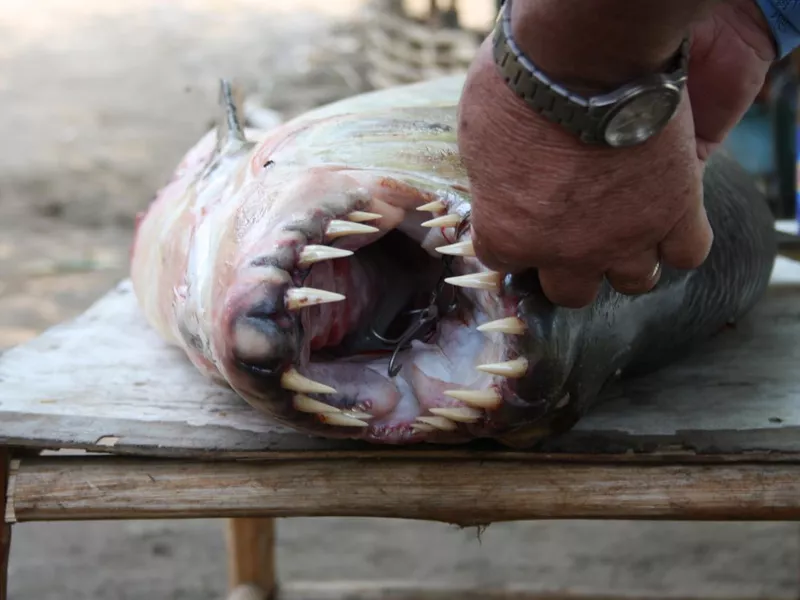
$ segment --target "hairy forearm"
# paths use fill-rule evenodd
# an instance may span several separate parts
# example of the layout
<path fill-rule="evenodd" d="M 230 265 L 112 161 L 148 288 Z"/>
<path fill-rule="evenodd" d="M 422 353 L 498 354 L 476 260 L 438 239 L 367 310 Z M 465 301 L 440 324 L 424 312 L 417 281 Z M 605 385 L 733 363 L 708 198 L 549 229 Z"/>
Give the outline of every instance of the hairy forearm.
<path fill-rule="evenodd" d="M 515 36 L 522 49 L 541 69 L 565 83 L 583 87 L 613 87 L 636 77 L 659 69 L 676 51 L 692 22 L 704 16 L 708 10 L 722 0 L 512 0 L 512 25 Z"/>

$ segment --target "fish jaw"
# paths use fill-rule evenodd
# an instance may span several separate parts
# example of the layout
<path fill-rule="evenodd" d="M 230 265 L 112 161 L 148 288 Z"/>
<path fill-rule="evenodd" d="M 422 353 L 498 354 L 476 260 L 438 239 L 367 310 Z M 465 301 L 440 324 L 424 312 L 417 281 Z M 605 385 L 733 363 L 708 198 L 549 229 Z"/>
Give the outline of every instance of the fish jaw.
<path fill-rule="evenodd" d="M 132 263 L 134 287 L 147 319 L 166 340 L 182 348 L 200 372 L 231 387 L 249 404 L 287 426 L 327 437 L 350 438 L 385 444 L 455 443 L 529 429 L 553 403 L 556 387 L 544 394 L 538 381 L 562 380 L 570 370 L 558 354 L 564 347 L 547 343 L 549 331 L 540 327 L 531 341 L 527 316 L 519 312 L 523 297 L 499 274 L 486 270 L 474 255 L 469 224 L 470 205 L 466 174 L 458 159 L 453 132 L 455 113 L 440 106 L 434 110 L 394 110 L 362 116 L 345 113 L 287 124 L 263 135 L 248 148 L 222 156 L 211 132 L 186 155 L 171 182 L 161 191 L 137 227 Z M 388 374 L 394 345 L 380 340 L 398 336 L 408 324 L 407 311 L 429 307 L 432 290 L 443 282 L 447 301 L 458 299 L 458 310 L 440 318 L 425 336 L 417 336 L 396 354 L 399 373 Z M 418 144 L 397 143 L 409 136 L 419 136 Z M 551 360 L 540 363 L 538 352 L 551 352 Z"/>
<path fill-rule="evenodd" d="M 291 427 L 319 435 L 388 444 L 455 443 L 530 429 L 563 395 L 560 388 L 569 372 L 562 345 L 548 341 L 562 329 L 537 325 L 535 340 L 529 334 L 531 322 L 523 311 L 532 294 L 511 285 L 513 280 L 487 270 L 474 255 L 468 226 L 469 202 L 451 191 L 442 191 L 437 198 L 376 171 L 333 168 L 284 169 L 277 166 L 254 185 L 240 187 L 237 198 L 222 205 L 236 207 L 237 215 L 209 212 L 197 229 L 230 230 L 218 238 L 235 244 L 214 251 L 214 290 L 210 293 L 213 318 L 206 355 L 227 383 L 252 406 Z M 405 309 L 424 307 L 432 290 L 448 273 L 449 290 L 458 297 L 460 310 L 441 319 L 429 337 L 414 340 L 396 356 L 402 368 L 393 378 L 388 372 L 392 345 L 377 343 L 369 328 L 392 321 Z M 443 271 L 442 257 L 450 257 L 449 273 Z"/>

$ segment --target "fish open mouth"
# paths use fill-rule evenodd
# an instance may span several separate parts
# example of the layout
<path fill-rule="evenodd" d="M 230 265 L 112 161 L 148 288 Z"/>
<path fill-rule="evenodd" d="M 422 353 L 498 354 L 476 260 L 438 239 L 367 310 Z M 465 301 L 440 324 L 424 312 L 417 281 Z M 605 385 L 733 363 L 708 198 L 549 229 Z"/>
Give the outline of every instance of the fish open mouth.
<path fill-rule="evenodd" d="M 564 349 L 553 343 L 547 309 L 525 310 L 526 303 L 544 301 L 531 276 L 515 278 L 487 270 L 475 256 L 470 234 L 468 201 L 458 193 L 431 195 L 387 179 L 365 183 L 358 173 L 325 172 L 327 202 L 321 201 L 301 213 L 285 210 L 283 219 L 272 218 L 269 249 L 241 254 L 256 258 L 241 266 L 224 302 L 228 336 L 222 355 L 227 381 L 248 401 L 286 424 L 332 437 L 356 438 L 384 443 L 447 442 L 508 435 L 531 428 L 549 409 L 567 404 L 563 385 L 567 374 Z"/>

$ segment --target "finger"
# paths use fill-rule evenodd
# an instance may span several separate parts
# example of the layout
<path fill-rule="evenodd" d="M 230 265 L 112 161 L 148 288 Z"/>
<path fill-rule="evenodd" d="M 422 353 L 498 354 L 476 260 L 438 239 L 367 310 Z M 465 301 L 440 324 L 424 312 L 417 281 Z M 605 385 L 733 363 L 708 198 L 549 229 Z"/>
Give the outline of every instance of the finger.
<path fill-rule="evenodd" d="M 471 225 L 473 246 L 478 260 L 489 269 L 505 273 L 517 273 L 535 267 L 535 260 L 530 256 L 524 255 L 524 245 L 518 243 L 509 245 L 509 241 L 517 241 L 511 237 L 513 229 L 491 221 L 485 226 L 483 220 L 478 218 L 482 215 L 473 213 Z M 494 232 L 500 231 L 499 235 Z"/>
<path fill-rule="evenodd" d="M 606 272 L 606 278 L 612 287 L 622 294 L 633 295 L 643 294 L 653 289 L 661 277 L 661 263 L 656 248 L 615 264 Z"/>
<path fill-rule="evenodd" d="M 659 253 L 663 264 L 679 269 L 694 269 L 702 265 L 710 252 L 713 242 L 713 233 L 705 209 L 701 204 L 698 209 L 687 214 L 679 221 L 662 241 L 659 246 Z"/>
<path fill-rule="evenodd" d="M 473 233 L 473 245 L 477 258 L 483 265 L 492 270 L 504 273 L 517 273 L 533 267 L 509 258 L 507 253 L 497 253 L 493 244 L 488 243 L 485 237 L 478 236 Z"/>
<path fill-rule="evenodd" d="M 601 273 L 595 274 L 584 272 L 578 273 L 574 271 L 562 269 L 545 269 L 539 271 L 539 278 L 542 289 L 546 297 L 554 304 L 570 308 L 582 308 L 592 303 L 598 294 L 603 278 Z"/>

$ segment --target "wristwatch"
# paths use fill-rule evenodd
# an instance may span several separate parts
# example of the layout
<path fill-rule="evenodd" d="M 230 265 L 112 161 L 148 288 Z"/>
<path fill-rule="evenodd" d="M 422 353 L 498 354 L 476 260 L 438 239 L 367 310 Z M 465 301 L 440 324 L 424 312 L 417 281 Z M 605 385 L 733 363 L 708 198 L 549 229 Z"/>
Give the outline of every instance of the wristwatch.
<path fill-rule="evenodd" d="M 510 18 L 512 0 L 505 0 L 498 13 L 493 34 L 493 53 L 495 64 L 509 87 L 535 111 L 575 135 L 585 143 L 604 145 L 617 148 L 641 144 L 660 131 L 674 116 L 679 105 L 686 80 L 689 54 L 689 39 L 684 39 L 666 72 L 649 75 L 624 85 L 610 92 L 588 97 L 570 91 L 539 70 L 521 50 L 513 38 Z"/>

